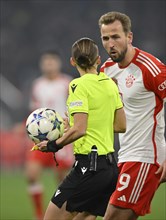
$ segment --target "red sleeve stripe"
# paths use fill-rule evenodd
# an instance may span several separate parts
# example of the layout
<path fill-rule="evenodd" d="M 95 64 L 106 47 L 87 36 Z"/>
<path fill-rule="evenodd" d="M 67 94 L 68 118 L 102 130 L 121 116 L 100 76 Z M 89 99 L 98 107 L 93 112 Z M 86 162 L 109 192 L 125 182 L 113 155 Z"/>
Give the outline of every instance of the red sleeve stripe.
<path fill-rule="evenodd" d="M 148 68 L 148 69 L 153 76 L 156 77 L 156 75 L 158 75 L 161 71 L 155 63 L 148 57 L 141 53 L 137 56 L 139 57 L 135 60 L 141 63 Z"/>

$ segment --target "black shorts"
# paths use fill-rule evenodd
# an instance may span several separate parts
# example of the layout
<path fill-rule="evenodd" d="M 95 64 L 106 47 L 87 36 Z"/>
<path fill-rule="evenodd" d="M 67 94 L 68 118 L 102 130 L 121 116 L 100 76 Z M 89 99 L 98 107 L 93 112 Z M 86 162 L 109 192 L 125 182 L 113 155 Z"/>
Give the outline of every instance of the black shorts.
<path fill-rule="evenodd" d="M 66 210 L 73 213 L 75 211 L 80 212 L 84 212 L 82 211 L 88 212 L 96 216 L 104 216 L 108 203 L 109 199 L 111 195 L 115 189 L 117 181 L 118 175 L 118 170 L 116 162 L 112 154 L 110 160 L 106 155 L 98 156 L 97 163 L 97 169 L 95 172 L 89 171 L 89 165 L 90 163 L 88 155 L 75 155 L 76 159 L 74 166 L 69 174 L 58 188 L 52 198 L 51 201 L 60 208 L 61 208 L 65 201 L 66 203 L 67 201 Z"/>

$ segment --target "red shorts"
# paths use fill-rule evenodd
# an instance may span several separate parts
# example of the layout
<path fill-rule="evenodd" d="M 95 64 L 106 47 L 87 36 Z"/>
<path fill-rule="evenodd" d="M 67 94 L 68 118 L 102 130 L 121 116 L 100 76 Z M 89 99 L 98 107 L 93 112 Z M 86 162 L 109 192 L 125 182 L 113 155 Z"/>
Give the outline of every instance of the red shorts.
<path fill-rule="evenodd" d="M 44 167 L 49 167 L 56 166 L 56 162 L 55 162 L 53 153 L 44 153 L 37 150 L 35 151 L 30 151 L 30 149 L 29 148 L 27 155 L 27 161 L 35 161 L 39 163 Z M 60 169 L 66 169 L 71 168 L 74 162 L 74 159 L 72 147 L 71 145 L 68 145 L 66 146 L 55 154 L 56 158 L 56 159 L 58 163 L 59 164 L 57 168 Z M 32 149 L 32 146 L 31 147 Z"/>
<path fill-rule="evenodd" d="M 159 185 L 160 175 L 156 175 L 155 173 L 158 168 L 158 166 L 154 164 L 143 163 L 139 162 L 125 162 L 125 163 L 118 164 L 120 173 L 119 175 L 117 184 L 115 192 L 112 195 L 110 199 L 110 204 L 124 208 L 132 209 L 138 216 L 142 216 L 148 213 L 150 213 L 150 205 L 155 192 L 157 189 Z"/>

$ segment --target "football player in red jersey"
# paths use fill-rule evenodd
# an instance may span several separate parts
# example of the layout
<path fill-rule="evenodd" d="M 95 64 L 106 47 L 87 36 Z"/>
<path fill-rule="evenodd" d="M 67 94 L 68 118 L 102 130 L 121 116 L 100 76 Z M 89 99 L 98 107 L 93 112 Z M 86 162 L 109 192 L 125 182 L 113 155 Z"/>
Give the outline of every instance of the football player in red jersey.
<path fill-rule="evenodd" d="M 60 72 L 62 63 L 58 53 L 55 51 L 48 51 L 43 53 L 40 59 L 40 68 L 42 75 L 36 79 L 33 83 L 31 92 L 30 105 L 30 110 L 32 111 L 38 108 L 42 107 L 46 107 L 55 109 L 63 118 L 66 110 L 66 99 L 68 95 L 68 86 L 70 81 L 70 77 Z M 26 173 L 28 185 L 28 191 L 32 199 L 35 209 L 35 213 L 37 220 L 43 218 L 43 192 L 44 188 L 41 179 L 41 173 L 44 167 L 50 167 L 54 168 L 55 172 L 58 176 L 58 180 L 59 182 L 63 180 L 67 172 L 74 162 L 72 147 L 71 145 L 67 145 L 62 151 L 56 153 L 56 158 L 58 162 L 59 166 L 57 167 L 52 153 L 48 153 L 44 155 L 39 151 L 33 151 L 33 152 L 28 149 L 26 165 Z"/>
<path fill-rule="evenodd" d="M 100 17 L 99 21 L 102 43 L 110 58 L 102 66 L 101 70 L 117 82 L 124 106 L 127 122 L 127 129 L 126 133 L 120 135 L 119 166 L 119 177 L 116 189 L 110 200 L 104 219 L 107 220 L 136 220 L 138 216 L 142 216 L 150 212 L 150 203 L 160 183 L 166 181 L 166 145 L 164 135 L 164 100 L 166 100 L 166 67 L 162 62 L 152 55 L 135 47 L 132 45 L 133 37 L 131 30 L 131 20 L 127 15 L 117 12 L 109 12 Z"/>

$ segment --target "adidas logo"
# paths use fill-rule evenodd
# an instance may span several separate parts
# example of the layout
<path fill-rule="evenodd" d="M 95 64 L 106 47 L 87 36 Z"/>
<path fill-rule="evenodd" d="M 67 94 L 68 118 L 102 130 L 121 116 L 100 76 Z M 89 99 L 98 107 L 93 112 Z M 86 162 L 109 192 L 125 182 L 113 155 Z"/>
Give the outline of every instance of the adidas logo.
<path fill-rule="evenodd" d="M 123 196 L 119 197 L 117 200 L 123 201 L 126 202 L 126 198 L 124 194 Z"/>
<path fill-rule="evenodd" d="M 58 189 L 55 194 L 55 197 L 61 193 L 62 192 Z"/>

